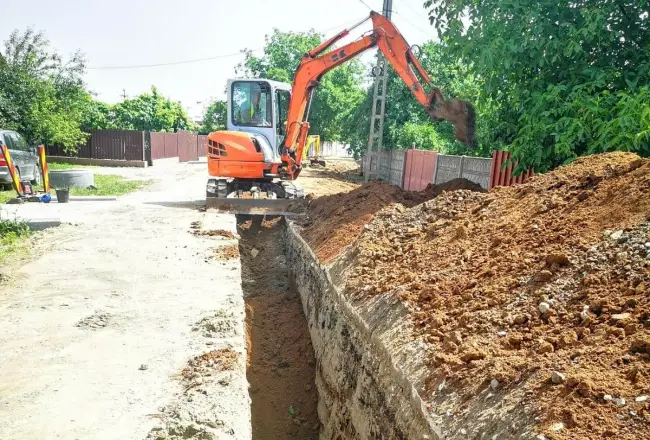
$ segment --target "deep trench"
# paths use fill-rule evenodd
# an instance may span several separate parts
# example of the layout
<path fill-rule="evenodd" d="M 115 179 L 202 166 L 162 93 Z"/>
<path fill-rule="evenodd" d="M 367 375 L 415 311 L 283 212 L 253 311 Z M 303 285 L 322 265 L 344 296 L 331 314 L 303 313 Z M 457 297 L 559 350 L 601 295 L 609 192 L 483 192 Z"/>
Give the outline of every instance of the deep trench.
<path fill-rule="evenodd" d="M 315 372 L 316 364 L 307 322 L 304 315 L 299 294 L 291 285 L 287 260 L 283 218 L 239 215 L 237 219 L 237 227 L 240 237 L 239 248 L 242 270 L 242 285 L 246 307 L 247 375 L 251 400 L 252 428 L 253 440 L 270 440 L 289 439 L 312 440 L 318 439 L 320 428 L 317 409 L 318 397 L 315 382 Z"/>

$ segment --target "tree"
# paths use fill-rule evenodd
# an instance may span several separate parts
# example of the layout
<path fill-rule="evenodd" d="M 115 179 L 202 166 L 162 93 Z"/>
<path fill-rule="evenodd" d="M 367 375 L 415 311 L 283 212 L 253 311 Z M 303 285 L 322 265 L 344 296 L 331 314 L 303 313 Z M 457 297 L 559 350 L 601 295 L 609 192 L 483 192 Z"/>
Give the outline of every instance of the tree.
<path fill-rule="evenodd" d="M 83 75 L 85 68 L 85 61 L 79 51 L 66 61 L 58 54 L 50 48 L 49 43 L 42 33 L 29 29 L 24 32 L 14 31 L 4 44 L 4 48 L 0 55 L 0 126 L 20 131 L 30 143 L 44 143 L 60 145 L 69 150 L 75 150 L 78 144 L 84 141 L 86 136 L 80 128 L 80 122 L 83 117 L 88 95 L 83 86 Z"/>
<path fill-rule="evenodd" d="M 352 60 L 324 75 L 320 85 L 316 90 L 309 117 L 311 126 L 310 133 L 320 135 L 323 141 L 338 141 L 350 143 L 352 139 L 352 131 L 343 127 L 349 127 L 348 121 L 365 97 L 362 85 L 363 65 L 357 60 Z M 303 55 L 321 43 L 323 36 L 313 31 L 300 33 L 275 31 L 265 39 L 264 55 L 256 58 L 250 50 L 244 50 L 246 58 L 237 68 L 237 75 L 275 80 L 290 83 Z"/>
<path fill-rule="evenodd" d="M 571 160 L 580 155 L 613 150 L 627 150 L 650 156 L 650 91 L 646 85 L 650 75 L 650 54 L 649 3 L 644 0 L 579 0 L 572 2 L 559 2 L 552 0 L 443 0 L 435 2 L 428 0 L 430 19 L 437 29 L 449 53 L 461 59 L 481 81 L 480 101 L 491 103 L 492 112 L 488 117 L 494 140 L 507 145 L 522 162 L 519 169 L 530 166 L 543 170 Z M 463 20 L 470 24 L 464 27 Z"/>
<path fill-rule="evenodd" d="M 111 117 L 109 127 L 130 130 L 157 131 L 163 131 L 174 132 L 182 130 L 191 130 L 193 126 L 185 110 L 179 102 L 175 102 L 168 99 L 159 94 L 156 87 L 151 87 L 151 93 L 144 93 L 132 99 L 127 99 L 111 107 L 110 111 Z"/>
<path fill-rule="evenodd" d="M 219 100 L 214 100 L 206 109 L 203 116 L 203 121 L 199 131 L 202 134 L 208 134 L 214 131 L 225 130 L 227 122 L 227 102 Z"/>

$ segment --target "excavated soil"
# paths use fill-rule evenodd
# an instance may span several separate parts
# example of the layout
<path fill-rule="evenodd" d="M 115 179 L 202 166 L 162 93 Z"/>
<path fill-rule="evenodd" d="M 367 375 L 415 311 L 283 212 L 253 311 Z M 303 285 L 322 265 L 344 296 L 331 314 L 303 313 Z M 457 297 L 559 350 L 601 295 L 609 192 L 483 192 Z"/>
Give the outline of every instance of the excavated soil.
<path fill-rule="evenodd" d="M 238 216 L 238 231 L 241 237 L 239 244 L 242 267 L 242 283 L 246 304 L 247 349 L 247 377 L 250 387 L 253 435 L 254 440 L 278 440 L 282 439 L 317 440 L 320 428 L 317 410 L 317 395 L 314 383 L 315 377 L 315 360 L 309 332 L 298 293 L 290 286 L 284 246 L 283 221 L 280 217 L 263 221 L 261 216 Z"/>
<path fill-rule="evenodd" d="M 218 261 L 221 261 L 235 259 L 239 257 L 239 252 L 238 245 L 234 244 L 229 244 L 231 245 L 226 245 L 218 247 L 215 250 L 214 256 L 212 258 Z"/>
<path fill-rule="evenodd" d="M 438 185 L 431 185 L 421 192 L 413 192 L 405 191 L 396 186 L 378 181 L 368 182 L 348 192 L 321 197 L 311 200 L 307 208 L 307 218 L 300 223 L 303 227 L 302 236 L 306 240 L 322 262 L 326 263 L 331 261 L 358 238 L 366 225 L 372 221 L 377 212 L 389 205 L 397 203 L 410 207 L 420 204 L 425 201 L 436 197 L 445 191 L 451 191 L 461 189 L 476 191 L 484 191 L 480 186 L 465 179 L 455 179 L 449 182 Z"/>
<path fill-rule="evenodd" d="M 319 206 L 315 213 L 329 212 L 344 217 L 351 210 L 362 215 L 348 232 L 353 235 L 363 232 L 355 244 L 360 252 L 348 278 L 347 295 L 371 295 L 388 292 L 400 297 L 410 308 L 419 332 L 413 336 L 425 339 L 429 348 L 430 378 L 422 396 L 434 404 L 447 401 L 453 394 L 456 407 L 447 411 L 463 413 L 480 393 L 489 390 L 487 397 L 523 389 L 521 407 L 530 416 L 541 439 L 589 439 L 600 438 L 635 439 L 650 437 L 650 161 L 628 153 L 613 153 L 582 158 L 549 174 L 536 176 L 524 185 L 498 189 L 489 194 L 466 191 L 447 192 L 415 207 L 413 201 L 405 198 L 406 205 L 389 205 L 396 192 L 377 196 L 375 190 L 386 188 L 382 183 L 358 190 L 360 206 L 336 206 L 336 200 L 358 200 L 351 194 Z M 343 219 L 321 222 L 316 218 L 306 236 L 329 259 L 351 238 L 338 239 L 337 228 L 347 223 Z M 478 439 L 482 433 L 462 429 Z"/>

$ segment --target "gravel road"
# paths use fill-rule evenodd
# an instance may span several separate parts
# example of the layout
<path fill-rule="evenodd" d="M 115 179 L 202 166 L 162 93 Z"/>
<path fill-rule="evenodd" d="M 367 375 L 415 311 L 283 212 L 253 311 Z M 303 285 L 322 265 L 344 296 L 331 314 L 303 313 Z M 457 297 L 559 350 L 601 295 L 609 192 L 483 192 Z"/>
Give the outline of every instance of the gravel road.
<path fill-rule="evenodd" d="M 71 203 L 65 208 L 78 210 L 75 224 L 45 231 L 33 260 L 12 271 L 12 280 L 0 287 L 0 366 L 0 439 L 141 439 L 147 437 L 200 434 L 204 438 L 250 439 L 250 410 L 245 373 L 244 312 L 239 259 L 219 261 L 212 258 L 217 247 L 235 244 L 235 240 L 189 234 L 191 222 L 201 222 L 203 228 L 235 231 L 235 216 L 199 212 L 191 201 L 204 198 L 205 164 L 179 164 L 163 174 L 155 172 L 160 181 L 149 189 L 108 202 Z M 214 374 L 202 370 L 203 377 L 183 375 L 192 359 L 208 352 L 228 354 L 228 371 L 218 370 L 225 364 L 210 360 L 207 365 L 215 369 Z M 210 401 L 209 410 L 186 404 L 197 401 L 196 392 Z"/>

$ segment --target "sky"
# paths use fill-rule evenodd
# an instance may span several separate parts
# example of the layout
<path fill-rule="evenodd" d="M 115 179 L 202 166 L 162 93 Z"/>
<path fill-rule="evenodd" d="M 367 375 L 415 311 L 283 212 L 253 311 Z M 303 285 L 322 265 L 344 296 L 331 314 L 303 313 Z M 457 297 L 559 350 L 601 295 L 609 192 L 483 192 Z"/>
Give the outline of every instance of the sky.
<path fill-rule="evenodd" d="M 212 98 L 223 99 L 226 80 L 235 76 L 235 66 L 243 60 L 242 49 L 256 49 L 259 56 L 264 45 L 264 37 L 277 28 L 282 31 L 306 31 L 313 28 L 329 37 L 369 15 L 369 7 L 381 12 L 382 0 L 160 0 L 114 0 L 110 1 L 84 0 L 32 0 L 27 3 L 4 0 L 1 12 L 5 26 L 0 29 L 0 38 L 3 42 L 13 29 L 23 30 L 29 27 L 44 32 L 52 47 L 66 57 L 79 50 L 85 54 L 88 68 L 85 78 L 88 88 L 101 100 L 111 103 L 120 102 L 125 91 L 128 98 L 149 91 L 154 84 L 165 97 L 181 102 L 192 118 L 198 118 Z M 430 25 L 421 0 L 393 0 L 393 21 L 411 45 L 435 38 L 435 30 Z M 355 39 L 371 27 L 367 22 L 343 42 Z M 372 62 L 372 56 L 367 54 L 362 60 Z M 185 62 L 205 58 L 211 59 L 193 62 Z M 150 67 L 134 67 L 144 65 L 158 65 Z"/>

